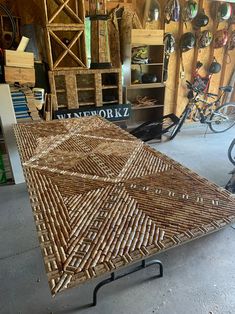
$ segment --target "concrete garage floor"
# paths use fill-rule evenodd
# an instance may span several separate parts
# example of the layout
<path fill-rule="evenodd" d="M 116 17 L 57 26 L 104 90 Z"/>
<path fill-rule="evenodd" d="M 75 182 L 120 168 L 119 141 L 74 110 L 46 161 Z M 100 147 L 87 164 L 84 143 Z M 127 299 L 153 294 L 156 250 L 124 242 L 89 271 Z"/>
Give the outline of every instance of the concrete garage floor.
<path fill-rule="evenodd" d="M 98 281 L 93 281 L 60 294 L 55 298 L 51 298 L 35 228 L 25 184 L 15 186 L 0 187 L 0 314 L 38 314 L 61 313 L 70 314 L 74 313 L 121 314 L 150 314 L 154 313 L 165 314 L 235 314 L 235 227 L 228 227 L 221 231 L 158 255 L 156 256 L 164 263 L 164 277 L 160 279 L 152 279 L 156 272 L 156 268 L 152 267 L 111 284 L 101 289 L 98 296 L 98 304 L 96 308 L 86 308 L 85 305 L 91 302 L 93 289 Z M 193 128 L 184 128 L 174 141 L 152 145 L 156 148 L 172 157 L 183 164 L 222 186 L 226 184 L 229 178 L 227 174 L 232 168 L 227 159 L 227 150 L 235 132 L 234 128 L 225 134 L 208 134 L 205 139 L 204 135 L 205 127 Z"/>

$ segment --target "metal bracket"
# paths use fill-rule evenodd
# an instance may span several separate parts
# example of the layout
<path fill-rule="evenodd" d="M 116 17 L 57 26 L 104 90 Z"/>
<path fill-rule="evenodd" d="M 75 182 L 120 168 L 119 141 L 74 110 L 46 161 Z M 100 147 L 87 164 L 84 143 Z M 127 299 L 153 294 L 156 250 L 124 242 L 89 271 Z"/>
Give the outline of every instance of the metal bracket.
<path fill-rule="evenodd" d="M 141 270 L 145 268 L 147 268 L 153 265 L 159 265 L 159 275 L 158 275 L 154 278 L 159 278 L 163 277 L 163 267 L 162 263 L 158 260 L 153 260 L 148 262 L 145 260 L 144 259 L 141 263 L 141 265 L 137 266 L 128 272 L 125 273 L 117 276 L 114 272 L 112 273 L 111 274 L 110 278 L 108 278 L 100 282 L 95 288 L 93 294 L 93 301 L 92 306 L 96 306 L 97 304 L 97 294 L 100 288 L 112 282 L 127 276 L 131 274 Z"/>

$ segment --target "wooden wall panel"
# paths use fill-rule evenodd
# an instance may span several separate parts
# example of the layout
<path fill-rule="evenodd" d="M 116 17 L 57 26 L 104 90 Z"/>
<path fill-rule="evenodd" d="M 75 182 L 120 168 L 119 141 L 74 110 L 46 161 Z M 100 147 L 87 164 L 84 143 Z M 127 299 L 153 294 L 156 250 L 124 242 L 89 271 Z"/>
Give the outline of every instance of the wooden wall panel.
<path fill-rule="evenodd" d="M 169 70 L 168 79 L 166 83 L 166 90 L 165 107 L 166 113 L 175 112 L 177 115 L 181 113 L 187 101 L 186 94 L 187 93 L 185 80 L 191 80 L 193 71 L 197 61 L 201 61 L 205 66 L 200 70 L 200 74 L 204 75 L 209 66 L 212 61 L 214 56 L 216 57 L 217 61 L 221 63 L 223 67 L 221 73 L 213 75 L 211 82 L 210 91 L 215 93 L 219 92 L 219 86 L 229 84 L 233 72 L 235 67 L 235 50 L 227 52 L 225 48 L 214 49 L 213 45 L 204 49 L 195 49 L 185 53 L 183 53 L 183 62 L 185 70 L 184 76 L 182 73 L 182 65 L 179 65 L 180 56 L 179 47 L 179 39 L 182 33 L 193 31 L 192 23 L 187 23 L 187 27 L 177 22 L 170 22 L 170 24 L 164 24 L 164 8 L 166 1 L 164 0 L 160 0 L 161 10 L 161 20 L 156 22 L 150 23 L 147 22 L 145 27 L 149 29 L 163 29 L 167 32 L 171 32 L 175 35 L 177 43 L 177 51 L 171 55 L 169 66 Z M 215 2 L 211 3 L 206 0 L 198 0 L 200 7 L 204 9 L 206 14 L 210 17 L 210 24 L 201 30 L 211 30 L 213 33 L 218 29 L 228 28 L 228 22 L 218 23 L 215 17 L 216 6 L 219 4 Z M 144 5 L 144 1 L 140 0 L 137 0 L 137 6 L 136 10 L 142 20 L 143 19 Z M 182 7 L 185 3 L 185 0 L 180 0 Z M 235 29 L 234 24 L 230 29 Z M 235 92 L 232 99 L 235 100 Z"/>

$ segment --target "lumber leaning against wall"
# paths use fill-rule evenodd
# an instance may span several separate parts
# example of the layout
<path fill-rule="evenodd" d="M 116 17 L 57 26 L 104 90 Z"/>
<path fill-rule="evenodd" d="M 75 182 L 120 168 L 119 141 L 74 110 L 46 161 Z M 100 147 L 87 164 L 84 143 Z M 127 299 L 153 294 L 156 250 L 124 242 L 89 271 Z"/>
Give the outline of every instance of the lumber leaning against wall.
<path fill-rule="evenodd" d="M 180 52 L 177 45 L 176 52 L 171 55 L 169 66 L 169 76 L 166 85 L 165 113 L 175 112 L 177 114 L 181 113 L 187 101 L 186 94 L 186 87 L 185 80 L 191 80 L 193 69 L 195 66 L 197 60 L 201 61 L 204 65 L 204 70 L 208 69 L 214 55 L 218 62 L 222 63 L 222 70 L 219 74 L 215 74 L 212 78 L 210 91 L 214 93 L 218 93 L 220 85 L 221 86 L 229 84 L 235 65 L 235 50 L 231 51 L 227 51 L 223 48 L 218 49 L 214 49 L 213 45 L 203 49 L 194 49 L 183 54 L 183 61 L 185 69 L 184 77 L 182 77 L 182 68 L 180 64 Z M 187 23 L 187 27 L 181 22 L 171 22 L 167 25 L 164 21 L 164 7 L 167 1 L 161 0 L 159 2 L 161 6 L 161 17 L 160 21 L 149 23 L 147 22 L 145 28 L 158 29 L 163 28 L 167 32 L 172 32 L 174 35 L 178 44 L 180 37 L 183 33 L 193 31 L 192 23 Z M 218 29 L 228 28 L 228 22 L 218 23 L 216 18 L 215 11 L 216 2 L 212 2 L 207 0 L 198 0 L 200 8 L 204 8 L 205 12 L 210 18 L 210 23 L 201 30 L 211 30 L 213 33 Z M 144 17 L 143 14 L 145 1 L 137 0 L 137 5 L 136 10 L 142 21 Z M 181 6 L 185 5 L 186 1 L 184 0 L 180 0 Z M 235 92 L 231 100 L 235 101 Z M 231 29 L 235 29 L 235 25 L 231 25 Z M 203 69 L 199 72 L 203 75 Z"/>

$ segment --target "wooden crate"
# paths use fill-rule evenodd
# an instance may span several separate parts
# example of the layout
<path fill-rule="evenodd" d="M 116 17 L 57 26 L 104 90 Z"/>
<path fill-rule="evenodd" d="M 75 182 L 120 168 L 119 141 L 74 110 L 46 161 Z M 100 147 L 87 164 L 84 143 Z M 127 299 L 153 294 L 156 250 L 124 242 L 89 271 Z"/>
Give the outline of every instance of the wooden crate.
<path fill-rule="evenodd" d="M 47 25 L 49 24 L 53 25 L 58 24 L 69 24 L 67 25 L 76 24 L 84 24 L 85 19 L 84 6 L 84 1 L 82 0 L 71 0 L 67 1 L 49 0 L 43 0 L 44 7 L 45 19 Z"/>
<path fill-rule="evenodd" d="M 34 68 L 34 54 L 30 52 L 26 52 L 10 50 L 5 50 L 5 65 L 9 67 L 29 68 Z"/>
<path fill-rule="evenodd" d="M 86 68 L 87 66 L 86 48 L 85 41 L 85 24 L 84 4 L 83 0 L 78 1 L 76 0 L 65 1 L 49 0 L 44 0 L 45 24 L 45 31 L 47 54 L 49 66 L 51 70 L 61 70 L 69 68 Z"/>
<path fill-rule="evenodd" d="M 146 45 L 163 45 L 164 30 L 156 30 L 140 29 L 142 30 L 137 29 L 133 29 L 131 33 L 131 43 L 134 44 L 138 44 L 143 45 L 143 43 Z"/>
<path fill-rule="evenodd" d="M 81 106 L 94 106 L 99 107 L 108 104 L 122 104 L 122 77 L 121 68 L 114 68 L 110 69 L 88 70 L 83 69 L 69 70 L 54 71 L 49 72 L 49 76 L 51 89 L 51 93 L 55 96 L 55 101 L 53 106 L 53 110 L 58 110 L 59 108 L 70 109 L 75 109 Z"/>
<path fill-rule="evenodd" d="M 26 85 L 32 87 L 36 86 L 35 85 L 35 69 L 14 67 L 9 67 L 5 66 L 4 69 L 5 82 L 8 84 L 13 84 L 17 82 L 18 83 L 21 85 Z"/>
<path fill-rule="evenodd" d="M 46 37 L 46 43 L 48 59 L 49 66 L 51 70 L 62 70 L 70 68 L 87 68 L 87 61 L 85 45 L 85 34 L 84 25 L 77 25 L 72 26 L 70 25 L 68 26 L 54 26 L 46 27 L 45 33 Z"/>

